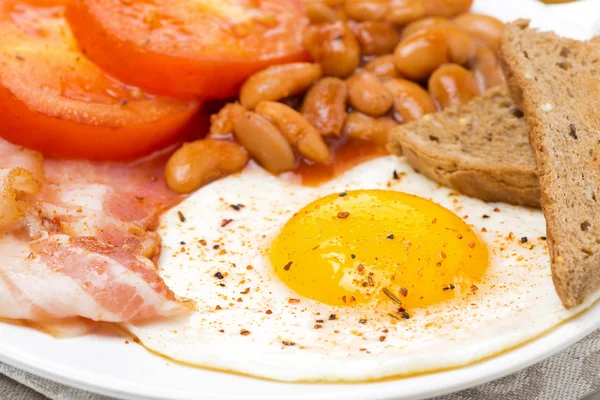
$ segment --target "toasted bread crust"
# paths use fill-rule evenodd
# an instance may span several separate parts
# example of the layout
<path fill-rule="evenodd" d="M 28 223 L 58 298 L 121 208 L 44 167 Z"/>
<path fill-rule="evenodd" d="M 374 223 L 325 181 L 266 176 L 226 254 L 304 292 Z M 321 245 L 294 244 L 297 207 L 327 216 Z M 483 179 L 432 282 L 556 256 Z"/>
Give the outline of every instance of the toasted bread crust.
<path fill-rule="evenodd" d="M 504 33 L 501 44 L 503 67 L 515 102 L 523 108 L 539 171 L 542 207 L 546 220 L 553 279 L 556 290 L 565 307 L 569 308 L 580 304 L 591 294 L 600 289 L 600 188 L 600 49 L 596 44 L 561 38 L 553 33 L 541 32 L 528 28 L 528 21 L 521 20 L 508 25 Z"/>
<path fill-rule="evenodd" d="M 455 189 L 466 195 L 488 201 L 496 201 L 534 207 L 540 207 L 540 193 L 534 160 L 529 146 L 525 123 L 511 102 L 505 87 L 499 87 L 491 90 L 467 104 L 451 108 L 396 128 L 391 136 L 390 148 L 399 154 L 403 153 L 407 161 L 413 168 L 432 180 Z"/>

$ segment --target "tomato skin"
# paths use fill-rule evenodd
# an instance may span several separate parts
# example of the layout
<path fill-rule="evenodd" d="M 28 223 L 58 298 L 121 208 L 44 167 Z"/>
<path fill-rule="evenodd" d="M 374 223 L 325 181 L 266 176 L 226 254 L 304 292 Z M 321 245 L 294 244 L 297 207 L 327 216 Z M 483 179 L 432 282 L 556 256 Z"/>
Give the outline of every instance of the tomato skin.
<path fill-rule="evenodd" d="M 16 144 L 40 151 L 47 156 L 96 160 L 128 160 L 142 156 L 185 137 L 198 128 L 198 112 L 202 104 L 199 100 L 180 100 L 154 96 L 124 84 L 107 75 L 79 52 L 66 23 L 63 4 L 56 0 L 36 0 L 36 4 L 16 2 L 0 4 L 0 76 L 0 136 Z"/>
<path fill-rule="evenodd" d="M 308 54 L 301 44 L 296 51 L 272 57 L 268 55 L 258 59 L 223 55 L 209 56 L 194 56 L 186 57 L 153 50 L 151 45 L 125 39 L 111 34 L 93 14 L 87 0 L 73 0 L 67 8 L 67 18 L 73 33 L 84 53 L 104 70 L 122 81 L 160 95 L 179 97 L 193 97 L 198 96 L 210 99 L 221 99 L 236 96 L 242 84 L 250 75 L 271 65 L 309 60 Z"/>
<path fill-rule="evenodd" d="M 153 152 L 187 136 L 199 126 L 196 116 L 197 106 L 163 119 L 147 123 L 122 127 L 115 127 L 88 125 L 73 121 L 48 116 L 32 110 L 5 88 L 0 85 L 0 136 L 13 143 L 42 152 L 46 156 L 58 158 L 120 161 L 131 160 Z"/>

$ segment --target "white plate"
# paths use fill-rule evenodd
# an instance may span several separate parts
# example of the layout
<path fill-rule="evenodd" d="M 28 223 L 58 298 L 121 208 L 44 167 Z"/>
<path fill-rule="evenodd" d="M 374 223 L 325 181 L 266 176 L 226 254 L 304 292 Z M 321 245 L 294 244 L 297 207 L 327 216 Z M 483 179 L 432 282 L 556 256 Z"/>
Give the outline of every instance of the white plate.
<path fill-rule="evenodd" d="M 134 343 L 126 344 L 124 338 L 98 334 L 72 339 L 58 340 L 28 328 L 0 323 L 0 361 L 4 362 L 40 376 L 82 389 L 114 397 L 129 399 L 235 399 L 243 397 L 249 399 L 421 399 L 467 388 L 501 377 L 538 362 L 576 342 L 600 326 L 600 304 L 595 304 L 591 309 L 532 342 L 493 358 L 464 368 L 414 377 L 375 383 L 355 384 L 291 384 L 274 382 L 186 367 L 153 355 Z M 546 29 L 553 29 L 562 34 L 579 38 L 589 36 L 592 28 L 560 20 L 542 5 L 532 0 L 514 0 L 508 1 L 478 0 L 475 6 L 476 11 L 494 15 L 506 20 L 524 17 L 533 19 L 535 24 Z"/>

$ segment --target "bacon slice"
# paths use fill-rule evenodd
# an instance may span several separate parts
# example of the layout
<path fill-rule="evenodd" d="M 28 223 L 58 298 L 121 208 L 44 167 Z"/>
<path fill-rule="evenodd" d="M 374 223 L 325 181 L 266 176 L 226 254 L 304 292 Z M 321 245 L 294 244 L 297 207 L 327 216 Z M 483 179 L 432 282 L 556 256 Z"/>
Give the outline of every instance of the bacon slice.
<path fill-rule="evenodd" d="M 44 162 L 43 169 L 46 180 L 42 183 L 41 158 L 35 153 L 0 142 L 0 231 L 0 318 L 48 321 L 65 318 L 82 317 L 97 321 L 119 322 L 134 321 L 177 315 L 188 311 L 193 303 L 177 298 L 160 277 L 154 263 L 160 251 L 160 237 L 152 231 L 160 212 L 180 200 L 168 190 L 161 178 L 163 161 L 160 157 L 133 164 L 99 163 L 49 160 Z"/>

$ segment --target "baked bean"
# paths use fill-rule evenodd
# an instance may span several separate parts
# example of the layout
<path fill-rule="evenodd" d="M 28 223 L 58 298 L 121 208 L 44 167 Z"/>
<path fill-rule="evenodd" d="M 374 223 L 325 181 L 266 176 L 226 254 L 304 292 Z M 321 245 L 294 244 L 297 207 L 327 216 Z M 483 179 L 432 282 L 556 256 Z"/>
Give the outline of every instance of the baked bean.
<path fill-rule="evenodd" d="M 345 4 L 345 0 L 317 0 L 315 1 L 319 1 L 331 7 L 335 7 L 342 6 Z"/>
<path fill-rule="evenodd" d="M 434 16 L 453 17 L 466 12 L 472 7 L 473 0 L 422 0 L 426 10 L 427 15 Z"/>
<path fill-rule="evenodd" d="M 242 108 L 239 104 L 232 103 L 228 103 L 219 110 L 218 113 L 211 115 L 210 120 L 210 125 L 208 138 L 215 139 L 225 139 L 230 138 L 234 128 L 234 124 L 233 113 Z"/>
<path fill-rule="evenodd" d="M 391 0 L 388 5 L 388 10 L 385 15 L 384 19 L 397 25 L 403 26 L 426 16 L 426 10 L 421 0 Z"/>
<path fill-rule="evenodd" d="M 392 106 L 394 100 L 392 94 L 381 82 L 379 78 L 375 75 L 365 71 L 356 74 L 349 78 L 347 82 L 348 86 L 348 96 L 350 105 L 357 110 L 365 114 L 372 116 L 379 116 L 387 113 Z"/>
<path fill-rule="evenodd" d="M 367 56 L 389 54 L 393 51 L 399 40 L 399 35 L 393 26 L 389 23 L 377 21 L 367 21 L 350 25 L 350 26 L 356 37 L 360 46 L 362 54 Z"/>
<path fill-rule="evenodd" d="M 222 177 L 242 170 L 249 160 L 249 155 L 243 147 L 233 141 L 203 139 L 188 143 L 184 143 L 178 150 L 173 153 L 166 164 L 165 175 L 167 186 L 172 190 L 179 193 L 189 193 L 203 186 L 212 181 Z"/>
<path fill-rule="evenodd" d="M 391 91 L 394 96 L 394 117 L 398 122 L 403 123 L 419 119 L 425 115 L 438 111 L 428 92 L 419 85 L 411 81 L 402 79 L 391 79 L 383 83 Z"/>
<path fill-rule="evenodd" d="M 406 26 L 402 31 L 402 40 L 403 40 L 416 33 L 434 27 L 438 28 L 457 27 L 454 23 L 448 19 L 443 17 L 427 17 L 413 22 Z"/>
<path fill-rule="evenodd" d="M 493 17 L 479 14 L 463 14 L 454 19 L 454 23 L 467 33 L 474 39 L 483 44 L 488 46 L 493 52 L 498 52 L 500 45 L 500 38 L 505 26 L 503 22 Z"/>
<path fill-rule="evenodd" d="M 388 142 L 390 130 L 397 126 L 397 123 L 392 119 L 388 117 L 374 118 L 370 117 L 359 112 L 353 112 L 349 114 L 343 129 L 344 134 L 348 137 L 370 141 L 382 145 L 386 145 Z"/>
<path fill-rule="evenodd" d="M 330 76 L 345 77 L 351 74 L 357 67 L 360 61 L 360 48 L 355 36 L 345 22 L 339 21 L 337 22 L 311 26 L 306 30 L 304 40 L 307 49 L 314 60 L 321 65 L 324 74 Z"/>
<path fill-rule="evenodd" d="M 322 76 L 322 72 L 321 68 L 318 64 L 306 63 L 288 63 L 290 64 L 277 65 L 271 66 L 252 75 L 241 87 L 239 98 L 242 105 L 248 109 L 253 109 L 261 100 L 278 100 L 305 91 L 316 80 Z"/>
<path fill-rule="evenodd" d="M 431 95 L 443 109 L 449 106 L 466 103 L 474 97 L 480 94 L 477 82 L 473 76 L 468 70 L 461 66 L 456 64 L 447 64 L 438 68 L 431 76 L 428 83 L 429 91 Z"/>
<path fill-rule="evenodd" d="M 329 161 L 330 157 L 329 149 L 323 138 L 314 126 L 311 125 L 300 113 L 285 105 L 277 102 L 269 101 L 263 101 L 257 105 L 256 112 L 270 120 L 298 150 L 302 155 L 308 159 L 318 163 L 325 163 Z"/>
<path fill-rule="evenodd" d="M 346 104 L 348 97 L 348 91 L 345 82 L 339 78 L 329 77 L 325 77 L 318 81 L 313 86 L 306 94 L 302 108 L 302 114 L 307 120 L 311 124 L 324 136 L 340 137 L 347 114 L 346 109 Z"/>
<path fill-rule="evenodd" d="M 504 83 L 505 81 L 504 75 L 500 63 L 499 57 L 487 47 L 481 46 L 477 46 L 476 55 L 473 60 L 469 63 L 469 67 L 478 84 L 480 92 L 483 92 L 488 89 Z"/>
<path fill-rule="evenodd" d="M 369 21 L 382 20 L 388 9 L 388 4 L 390 0 L 345 0 L 345 11 L 349 18 L 358 21 Z"/>
<path fill-rule="evenodd" d="M 317 24 L 336 21 L 340 19 L 338 13 L 332 8 L 326 4 L 321 2 L 311 2 L 306 5 L 306 9 L 307 15 L 309 19 L 312 24 Z"/>
<path fill-rule="evenodd" d="M 255 112 L 244 110 L 235 114 L 234 118 L 235 122 L 234 128 L 235 134 L 237 139 L 257 162 L 270 172 L 276 174 L 294 169 L 296 164 L 293 149 L 280 130 L 272 123 L 269 120 Z"/>
<path fill-rule="evenodd" d="M 436 28 L 441 30 L 446 35 L 448 43 L 449 55 L 448 55 L 451 62 L 462 65 L 466 63 L 475 56 L 476 50 L 476 46 L 474 40 L 471 38 L 459 28 L 447 27 L 449 28 Z"/>
<path fill-rule="evenodd" d="M 414 80 L 420 80 L 426 78 L 437 68 L 441 65 L 448 62 L 448 56 L 449 48 L 447 39 L 445 34 L 438 30 L 430 30 L 417 33 L 405 39 L 399 43 L 394 52 L 394 60 L 396 68 L 400 74 Z"/>
<path fill-rule="evenodd" d="M 391 54 L 388 55 L 380 56 L 368 62 L 364 67 L 365 70 L 372 73 L 376 75 L 382 79 L 389 78 L 393 78 L 398 76 L 398 74 L 394 64 L 394 56 Z"/>

